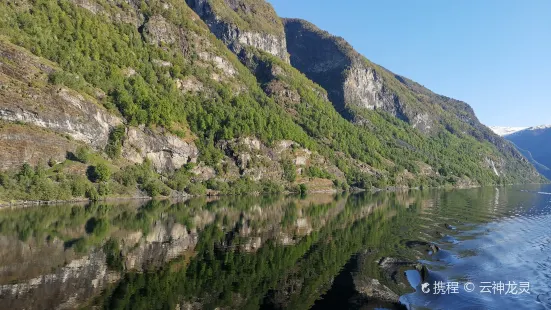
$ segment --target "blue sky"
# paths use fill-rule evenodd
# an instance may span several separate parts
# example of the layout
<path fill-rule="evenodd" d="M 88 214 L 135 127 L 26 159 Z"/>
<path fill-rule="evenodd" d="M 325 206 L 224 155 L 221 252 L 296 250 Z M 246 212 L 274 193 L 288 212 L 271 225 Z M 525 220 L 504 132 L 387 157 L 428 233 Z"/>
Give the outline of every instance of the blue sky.
<path fill-rule="evenodd" d="M 531 126 L 551 123 L 551 0 L 463 0 L 459 1 L 443 0 L 386 0 L 382 1 L 360 0 L 331 1 L 321 0 L 269 0 L 280 16 L 303 18 L 332 33 L 346 39 L 361 53 L 371 60 L 396 73 L 412 79 L 438 93 L 467 102 L 474 108 L 480 120 L 487 125 L 514 126 Z"/>

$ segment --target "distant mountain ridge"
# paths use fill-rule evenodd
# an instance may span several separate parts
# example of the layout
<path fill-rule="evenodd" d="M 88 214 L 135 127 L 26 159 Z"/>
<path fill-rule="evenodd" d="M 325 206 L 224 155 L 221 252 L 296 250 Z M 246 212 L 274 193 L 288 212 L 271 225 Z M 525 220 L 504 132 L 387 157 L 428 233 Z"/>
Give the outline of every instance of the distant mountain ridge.
<path fill-rule="evenodd" d="M 537 134 L 541 134 L 542 132 L 543 131 L 551 129 L 551 125 L 538 125 L 540 126 L 536 126 L 524 128 L 521 130 L 516 131 L 509 134 L 507 135 L 513 135 L 518 133 L 529 132 L 537 132 Z"/>
<path fill-rule="evenodd" d="M 551 151 L 551 125 L 542 125 L 527 128 L 511 127 L 491 127 L 494 132 L 499 133 L 506 139 L 512 142 L 517 148 L 536 168 L 540 173 L 550 179 L 551 179 Z"/>
<path fill-rule="evenodd" d="M 516 127 L 496 126 L 490 126 L 489 128 L 498 135 L 503 137 L 504 136 L 523 130 L 529 128 L 527 127 Z"/>

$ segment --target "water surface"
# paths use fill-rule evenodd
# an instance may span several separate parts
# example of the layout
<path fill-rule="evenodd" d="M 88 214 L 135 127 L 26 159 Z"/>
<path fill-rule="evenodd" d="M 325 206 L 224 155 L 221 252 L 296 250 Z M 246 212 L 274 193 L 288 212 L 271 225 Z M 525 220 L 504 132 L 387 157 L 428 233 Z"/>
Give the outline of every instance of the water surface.
<path fill-rule="evenodd" d="M 95 308 L 124 309 L 386 309 L 551 309 L 551 186 L 530 186 L 464 190 L 344 195 L 310 195 L 306 197 L 228 197 L 213 199 L 200 198 L 177 203 L 167 201 L 135 202 L 113 204 L 65 205 L 0 210 L 0 309 L 62 309 Z M 515 294 L 491 289 L 513 282 L 524 287 L 525 292 Z M 489 281 L 490 293 L 480 292 Z M 464 289 L 467 283 L 473 283 L 473 292 Z M 439 283 L 451 286 L 443 292 Z"/>

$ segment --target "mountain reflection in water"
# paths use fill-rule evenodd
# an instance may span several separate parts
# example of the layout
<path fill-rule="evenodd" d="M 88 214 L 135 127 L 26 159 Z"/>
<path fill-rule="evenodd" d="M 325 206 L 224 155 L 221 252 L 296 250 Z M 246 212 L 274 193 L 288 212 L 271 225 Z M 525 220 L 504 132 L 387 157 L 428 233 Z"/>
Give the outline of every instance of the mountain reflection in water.
<path fill-rule="evenodd" d="M 534 186 L 444 191 L 422 191 L 345 195 L 312 194 L 305 197 L 231 197 L 191 199 L 183 202 L 155 201 L 140 203 L 43 206 L 0 210 L 0 309 L 64 309 L 87 308 L 130 309 L 328 309 L 391 309 L 494 308 L 543 309 L 550 306 L 551 244 L 551 197 L 537 192 L 551 192 L 549 186 Z M 464 282 L 511 281 L 530 281 L 530 294 L 510 296 L 463 291 Z M 421 283 L 437 281 L 460 283 L 459 293 L 443 295 L 426 294 L 421 291 Z"/>

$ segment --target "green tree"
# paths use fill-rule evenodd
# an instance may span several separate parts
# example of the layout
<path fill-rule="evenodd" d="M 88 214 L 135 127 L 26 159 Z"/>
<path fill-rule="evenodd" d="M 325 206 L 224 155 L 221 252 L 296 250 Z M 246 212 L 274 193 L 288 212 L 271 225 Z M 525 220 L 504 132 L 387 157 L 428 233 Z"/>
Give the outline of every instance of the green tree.
<path fill-rule="evenodd" d="M 88 170 L 89 170 L 88 174 L 91 181 L 96 182 L 106 182 L 110 179 L 111 175 L 111 171 L 109 167 L 105 164 L 101 163 L 96 166 L 90 166 Z"/>
<path fill-rule="evenodd" d="M 78 146 L 74 154 L 76 160 L 82 163 L 88 163 L 90 159 L 91 154 L 90 149 L 86 146 Z"/>
<path fill-rule="evenodd" d="M 282 162 L 282 166 L 285 180 L 287 180 L 289 182 L 294 182 L 296 179 L 297 175 L 296 171 L 296 167 L 294 163 L 290 160 L 285 160 Z"/>
<path fill-rule="evenodd" d="M 191 195 L 204 195 L 206 192 L 206 187 L 203 185 L 199 183 L 190 183 L 186 188 L 186 192 Z"/>
<path fill-rule="evenodd" d="M 122 148 L 123 141 L 125 133 L 125 125 L 115 127 L 110 134 L 108 143 L 105 149 L 106 154 L 111 158 L 113 159 L 117 158 L 121 156 Z"/>

